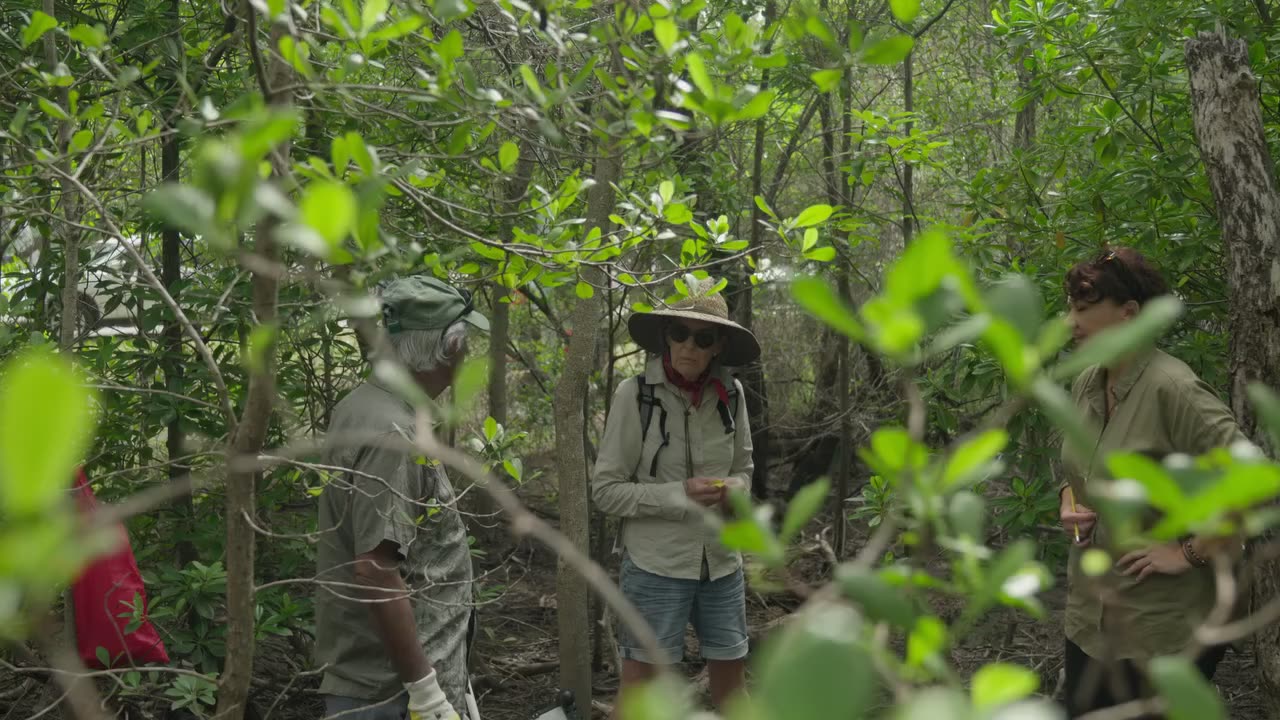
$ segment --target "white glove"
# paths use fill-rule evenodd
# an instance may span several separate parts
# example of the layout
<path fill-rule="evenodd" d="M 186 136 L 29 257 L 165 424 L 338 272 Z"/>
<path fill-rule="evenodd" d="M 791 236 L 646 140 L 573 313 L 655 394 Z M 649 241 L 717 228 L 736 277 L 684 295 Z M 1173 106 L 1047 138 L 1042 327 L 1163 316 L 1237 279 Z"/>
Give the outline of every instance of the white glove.
<path fill-rule="evenodd" d="M 428 675 L 419 680 L 404 685 L 408 695 L 409 720 L 461 720 L 460 716 L 450 704 L 438 682 L 434 668 Z"/>

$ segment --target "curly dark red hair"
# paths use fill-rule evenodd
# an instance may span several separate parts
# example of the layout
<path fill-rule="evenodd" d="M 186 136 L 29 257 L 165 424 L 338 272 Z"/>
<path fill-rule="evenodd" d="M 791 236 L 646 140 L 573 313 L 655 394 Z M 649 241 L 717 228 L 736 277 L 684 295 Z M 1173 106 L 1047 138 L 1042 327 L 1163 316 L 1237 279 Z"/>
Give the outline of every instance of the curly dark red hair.
<path fill-rule="evenodd" d="M 1091 304 L 1108 299 L 1120 305 L 1132 300 L 1142 306 L 1153 299 L 1170 293 L 1170 288 L 1160 272 L 1138 251 L 1127 247 L 1116 247 L 1107 249 L 1094 259 L 1078 263 L 1067 272 L 1064 284 L 1067 297 L 1071 303 L 1080 302 Z"/>

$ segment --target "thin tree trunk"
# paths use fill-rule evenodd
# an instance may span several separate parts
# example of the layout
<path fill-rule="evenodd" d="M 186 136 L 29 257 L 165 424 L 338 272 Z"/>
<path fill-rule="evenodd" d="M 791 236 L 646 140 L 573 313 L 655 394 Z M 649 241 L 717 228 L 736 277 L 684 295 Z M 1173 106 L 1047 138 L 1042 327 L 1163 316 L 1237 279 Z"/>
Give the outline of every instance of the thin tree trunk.
<path fill-rule="evenodd" d="M 1266 139 L 1261 113 L 1258 84 L 1250 68 L 1246 43 L 1219 33 L 1202 33 L 1186 42 L 1186 55 L 1196 136 L 1215 200 L 1230 277 L 1231 398 L 1233 410 L 1243 429 L 1257 442 L 1267 445 L 1266 434 L 1246 400 L 1248 383 L 1260 380 L 1274 388 L 1280 386 L 1280 201 L 1273 172 L 1275 167 Z M 1258 679 L 1273 716 L 1280 714 L 1280 624 L 1263 627 L 1254 640 Z M 1280 595 L 1280 563 L 1273 561 L 1254 567 L 1253 604 L 1256 608 Z"/>
<path fill-rule="evenodd" d="M 168 392 L 184 394 L 184 362 L 182 356 L 182 328 L 175 317 L 167 317 L 162 333 L 164 358 L 162 366 Z M 162 232 L 161 281 L 174 300 L 180 303 L 181 242 L 180 233 L 170 225 Z M 185 441 L 180 410 L 168 424 L 166 438 L 169 480 L 173 481 L 185 473 L 185 468 L 177 463 L 183 455 Z M 161 150 L 161 177 L 165 183 L 178 182 L 180 167 L 180 133 L 168 131 L 164 138 Z M 163 117 L 172 123 L 168 130 L 176 129 L 176 108 L 181 94 L 177 76 L 181 69 L 177 63 L 170 63 L 166 97 L 172 102 Z M 184 524 L 190 535 L 195 519 L 193 495 L 188 494 L 179 501 Z M 179 565 L 184 567 L 195 559 L 195 547 L 188 539 L 179 541 L 176 548 Z M 169 0 L 168 19 L 175 31 L 177 42 L 182 43 L 180 28 L 179 0 Z"/>
<path fill-rule="evenodd" d="M 589 299 L 579 299 L 574 305 L 569 319 L 573 331 L 566 354 L 564 369 L 555 391 L 555 427 L 559 489 L 560 531 L 576 546 L 589 553 L 589 499 L 585 452 L 583 400 L 594 362 L 604 294 L 597 292 Z M 580 707 L 589 707 L 592 689 L 589 595 L 585 579 L 562 562 L 557 567 L 557 594 L 559 637 L 560 685 L 573 692 Z M 594 184 L 589 191 L 585 234 L 596 228 L 608 233 L 609 217 L 615 203 L 615 185 L 621 172 L 621 157 L 617 148 L 608 147 L 596 164 Z M 597 267 L 583 267 L 582 278 L 598 287 L 604 284 L 604 275 Z"/>
<path fill-rule="evenodd" d="M 901 226 L 904 247 L 910 243 L 913 237 L 915 228 L 915 213 L 913 165 L 908 161 L 904 161 L 902 173 L 903 211 Z M 903 62 L 903 86 L 904 112 L 912 114 L 914 107 L 914 79 L 913 62 L 914 52 L 909 52 Z M 914 122 L 909 116 L 904 124 L 904 136 L 910 137 L 914 128 Z"/>
<path fill-rule="evenodd" d="M 59 321 L 59 350 L 67 355 L 73 353 L 77 334 L 79 264 L 78 260 L 79 232 L 71 223 L 79 220 L 75 199 L 79 196 L 75 191 L 69 191 L 64 181 L 59 180 L 60 192 L 56 195 L 61 216 L 66 220 L 61 227 L 64 257 L 64 276 L 60 295 L 61 313 Z M 71 175 L 73 168 L 69 156 L 69 142 L 73 125 L 73 121 L 67 120 L 59 123 L 57 145 L 63 159 L 58 166 L 63 175 Z M 73 647 L 76 642 L 76 629 L 74 621 L 74 603 L 69 589 L 64 595 L 64 642 Z M 58 66 L 56 42 L 56 33 L 48 32 L 44 36 L 45 63 L 50 73 Z M 55 0 L 43 0 L 43 12 L 53 18 L 57 17 Z M 58 102 L 64 108 L 68 107 L 68 89 L 63 87 L 58 90 Z M 39 300 L 43 305 L 43 294 Z"/>
<path fill-rule="evenodd" d="M 769 468 L 771 449 L 766 379 L 762 359 L 758 359 L 748 366 L 741 368 L 740 372 L 752 434 L 753 450 L 753 476 L 751 482 L 751 493 L 757 500 L 768 498 Z M 762 256 L 764 214 L 753 198 L 764 197 L 764 171 L 763 160 L 765 151 L 767 115 L 756 120 L 752 167 L 752 188 L 751 223 L 749 233 L 749 257 L 757 268 Z M 750 331 L 754 323 L 753 285 L 750 281 L 753 271 L 751 267 L 743 269 L 734 309 L 737 322 Z M 776 11 L 776 2 L 770 0 L 766 3 L 764 22 L 766 28 L 772 25 Z M 762 70 L 761 92 L 768 90 L 770 83 L 769 69 Z M 772 51 L 771 41 L 764 50 L 766 54 Z"/>
<path fill-rule="evenodd" d="M 255 600 L 255 553 L 257 536 L 253 526 L 257 472 L 231 469 L 227 477 L 226 504 L 227 629 L 223 670 L 220 678 L 216 720 L 237 720 L 245 716 L 254 658 Z M 256 456 L 264 446 L 276 396 L 275 373 L 275 344 L 280 280 L 276 273 L 268 271 L 252 273 L 253 314 L 258 326 L 269 329 L 267 347 L 252 353 L 258 360 L 249 369 L 248 388 L 242 416 L 232 442 L 231 460 Z M 267 52 L 263 92 L 269 107 L 278 108 L 291 102 L 290 94 L 271 90 L 286 87 L 291 75 L 290 66 L 275 52 Z M 278 220 L 269 215 L 256 227 L 254 248 L 260 260 L 271 267 L 277 262 L 279 250 L 275 237 Z M 263 56 L 257 51 L 256 10 L 247 2 L 242 6 L 249 23 L 246 38 L 256 62 Z M 274 178 L 288 172 L 290 146 L 287 141 L 270 154 Z M 280 23 L 271 28 L 269 48 L 275 48 L 286 31 Z"/>
<path fill-rule="evenodd" d="M 492 290 L 492 299 L 490 323 L 490 356 L 488 389 L 489 413 L 501 426 L 507 423 L 508 392 L 507 387 L 508 353 L 508 342 L 510 335 L 510 290 L 502 283 L 494 283 Z M 508 242 L 515 222 L 514 215 L 530 184 L 534 168 L 532 143 L 521 142 L 520 152 L 515 175 L 502 181 L 501 210 L 504 216 L 499 223 L 498 238 L 500 242 Z"/>

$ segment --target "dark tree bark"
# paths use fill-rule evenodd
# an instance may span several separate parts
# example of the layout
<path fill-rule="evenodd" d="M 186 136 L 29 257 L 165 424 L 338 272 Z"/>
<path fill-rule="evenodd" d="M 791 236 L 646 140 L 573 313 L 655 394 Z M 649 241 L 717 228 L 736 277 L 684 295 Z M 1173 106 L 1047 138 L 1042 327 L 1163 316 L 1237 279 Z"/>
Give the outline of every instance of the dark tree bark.
<path fill-rule="evenodd" d="M 739 378 L 742 383 L 752 432 L 753 452 L 753 474 L 751 488 L 752 496 L 759 500 L 768 499 L 769 463 L 771 456 L 771 436 L 768 413 L 769 407 L 765 373 L 762 360 L 758 359 L 740 370 Z M 731 301 L 736 321 L 750 331 L 754 322 L 754 296 L 750 267 L 739 267 L 736 292 L 726 294 Z M 763 184 L 767 116 L 756 120 L 752 168 L 752 198 L 764 197 Z M 757 263 L 761 258 L 764 214 L 753 200 L 751 207 L 751 223 L 749 231 L 749 257 Z M 769 0 L 765 8 L 765 27 L 772 25 L 776 12 L 776 3 Z M 767 90 L 770 84 L 769 69 L 762 70 L 761 92 Z M 771 52 L 771 42 L 764 52 Z M 785 156 L 779 163 L 786 164 Z"/>
<path fill-rule="evenodd" d="M 1273 172 L 1275 167 L 1264 133 L 1257 80 L 1250 69 L 1246 43 L 1217 33 L 1203 33 L 1187 41 L 1186 52 L 1196 135 L 1216 204 L 1230 281 L 1231 394 L 1232 408 L 1244 431 L 1266 448 L 1267 436 L 1247 402 L 1246 385 L 1258 381 L 1280 387 L 1280 201 Z M 1280 624 L 1264 627 L 1254 639 L 1259 684 L 1270 705 L 1272 717 L 1280 713 Z M 1254 567 L 1253 604 L 1256 608 L 1280 595 L 1280 563 L 1270 561 Z"/>
<path fill-rule="evenodd" d="M 163 116 L 169 124 L 161 147 L 161 178 L 166 183 L 179 181 L 181 133 L 176 132 L 176 109 L 181 93 L 177 75 L 181 70 L 177 62 L 169 62 L 167 84 L 164 94 L 170 105 Z M 162 333 L 164 353 L 163 372 L 168 391 L 180 395 L 184 393 L 184 362 L 182 356 L 183 329 L 175 317 L 167 317 Z M 181 238 L 177 229 L 167 225 L 162 234 L 161 269 L 161 281 L 174 300 L 180 303 Z M 167 470 L 170 482 L 182 476 L 186 469 L 177 463 L 183 455 L 185 442 L 181 409 L 170 421 L 166 430 Z M 196 558 L 195 546 L 186 538 L 178 542 L 176 550 L 180 566 L 185 566 Z M 189 494 L 177 502 L 188 530 L 192 532 L 195 515 L 193 497 Z M 175 29 L 175 37 L 181 48 L 182 40 L 178 0 L 171 0 L 167 9 L 167 18 Z"/>
<path fill-rule="evenodd" d="M 494 284 L 492 292 L 490 339 L 490 356 L 488 389 L 489 413 L 499 424 L 505 425 L 507 421 L 508 393 L 507 389 L 508 345 L 510 334 L 510 301 L 503 301 L 510 297 L 510 290 L 502 284 Z M 503 215 L 500 221 L 498 238 L 500 242 L 508 242 L 515 222 L 515 215 L 531 181 L 534 168 L 533 152 L 535 147 L 529 142 L 522 142 L 514 175 L 501 183 L 501 211 Z"/>

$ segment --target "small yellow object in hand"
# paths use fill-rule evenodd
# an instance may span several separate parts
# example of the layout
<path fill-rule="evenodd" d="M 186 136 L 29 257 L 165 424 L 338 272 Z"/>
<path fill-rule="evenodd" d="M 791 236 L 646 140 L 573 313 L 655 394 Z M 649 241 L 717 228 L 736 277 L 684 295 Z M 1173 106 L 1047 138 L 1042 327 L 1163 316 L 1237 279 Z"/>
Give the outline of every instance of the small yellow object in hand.
<path fill-rule="evenodd" d="M 721 488 L 725 486 L 725 480 L 717 479 L 712 482 L 713 487 Z"/>

